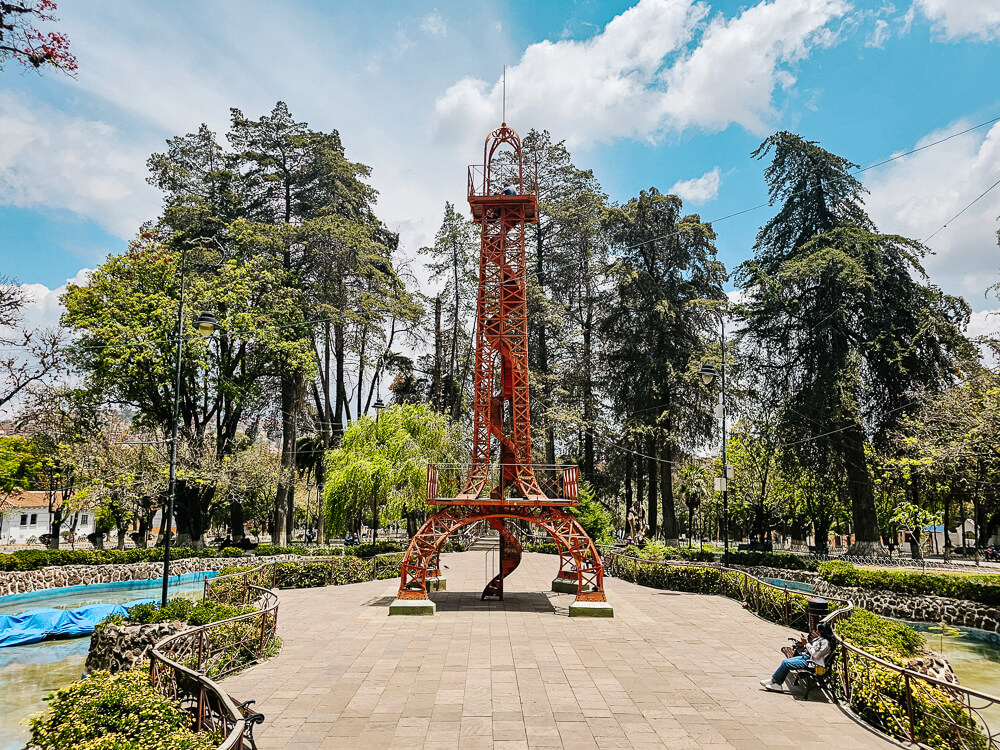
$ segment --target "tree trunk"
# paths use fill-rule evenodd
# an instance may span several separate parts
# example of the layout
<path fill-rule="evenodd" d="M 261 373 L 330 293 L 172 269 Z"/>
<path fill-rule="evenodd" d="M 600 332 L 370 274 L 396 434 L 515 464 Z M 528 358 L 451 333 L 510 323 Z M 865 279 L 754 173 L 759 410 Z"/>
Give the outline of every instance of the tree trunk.
<path fill-rule="evenodd" d="M 853 523 L 856 541 L 847 552 L 852 555 L 884 557 L 888 555 L 887 549 L 882 545 L 878 530 L 876 509 L 873 488 L 864 449 L 864 436 L 859 425 L 855 424 L 842 433 L 841 444 L 846 470 L 848 490 L 850 495 Z"/>
<path fill-rule="evenodd" d="M 672 447 L 669 442 L 662 449 L 661 456 L 664 461 L 660 464 L 661 470 L 661 503 L 663 523 L 663 531 L 667 545 L 675 547 L 679 546 L 679 532 L 673 495 L 672 474 Z"/>
<path fill-rule="evenodd" d="M 648 495 L 648 536 L 655 537 L 658 529 L 657 520 L 657 484 L 658 466 L 656 458 L 655 436 L 650 431 L 646 438 L 647 471 L 649 480 Z"/>
<path fill-rule="evenodd" d="M 242 504 L 234 495 L 230 495 L 229 500 L 229 525 L 228 534 L 231 540 L 235 543 L 245 538 L 245 522 Z"/>
<path fill-rule="evenodd" d="M 593 434 L 594 422 L 593 375 L 591 343 L 592 335 L 592 326 L 588 316 L 583 332 L 583 361 L 584 365 L 583 372 L 583 417 L 586 428 L 584 444 L 584 474 L 592 482 L 594 478 L 594 443 Z"/>
<path fill-rule="evenodd" d="M 641 527 L 644 521 L 643 516 L 645 497 L 645 463 L 641 457 L 642 447 L 641 438 L 637 435 L 635 439 L 636 452 L 636 520 L 640 527 L 637 532 L 641 533 Z"/>
<path fill-rule="evenodd" d="M 281 546 L 287 546 L 289 540 L 288 527 L 290 522 L 289 511 L 294 501 L 295 451 L 296 429 L 295 409 L 296 403 L 294 384 L 290 377 L 281 380 L 282 435 L 280 469 L 275 501 L 275 513 L 272 543 Z"/>
<path fill-rule="evenodd" d="M 947 492 L 944 502 L 943 524 L 944 540 L 944 560 L 946 563 L 951 561 L 952 545 L 949 530 L 950 528 L 951 492 Z"/>
<path fill-rule="evenodd" d="M 627 534 L 631 537 L 635 536 L 636 530 L 631 527 L 634 519 L 633 510 L 632 476 L 633 458 L 633 453 L 627 452 L 625 458 L 625 517 Z"/>

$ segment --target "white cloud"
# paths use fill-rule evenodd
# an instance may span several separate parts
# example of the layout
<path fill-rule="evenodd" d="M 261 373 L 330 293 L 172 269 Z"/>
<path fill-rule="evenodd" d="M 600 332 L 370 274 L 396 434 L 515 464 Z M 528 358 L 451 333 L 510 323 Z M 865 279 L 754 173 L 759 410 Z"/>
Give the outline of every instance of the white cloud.
<path fill-rule="evenodd" d="M 122 238 L 132 237 L 142 219 L 155 217 L 159 202 L 155 192 L 144 184 L 146 154 L 129 143 L 121 132 L 104 122 L 62 115 L 34 103 L 29 107 L 8 93 L 0 92 L 0 197 L 0 203 L 26 208 L 50 207 L 64 209 L 95 221 L 110 233 Z"/>
<path fill-rule="evenodd" d="M 883 19 L 876 19 L 871 38 L 865 44 L 866 47 L 882 48 L 889 35 L 889 23 Z"/>
<path fill-rule="evenodd" d="M 423 18 L 420 24 L 420 29 L 425 32 L 433 36 L 447 36 L 447 25 L 445 20 L 436 8 L 435 8 Z"/>
<path fill-rule="evenodd" d="M 927 244 L 934 253 L 923 260 L 931 281 L 950 293 L 963 295 L 975 309 L 986 306 L 985 289 L 1000 280 L 997 240 L 998 218 L 1000 214 L 1000 188 L 995 189 L 952 222 L 953 217 L 1000 178 L 1000 124 L 996 124 L 987 132 L 978 131 L 954 138 L 933 148 L 893 162 L 865 181 L 871 193 L 867 201 L 869 212 L 881 231 L 923 240 L 931 236 L 947 222 L 948 226 L 933 236 Z M 917 148 L 967 128 L 970 123 L 958 122 L 942 131 L 930 133 L 916 143 Z"/>
<path fill-rule="evenodd" d="M 699 177 L 675 183 L 667 192 L 680 196 L 686 203 L 703 204 L 716 198 L 721 184 L 721 172 L 718 166 Z"/>
<path fill-rule="evenodd" d="M 788 66 L 806 56 L 811 47 L 831 43 L 832 35 L 824 26 L 849 10 L 845 0 L 775 0 L 755 5 L 728 19 L 718 14 L 705 25 L 708 5 L 692 0 L 643 0 L 608 23 L 602 32 L 587 40 L 544 41 L 528 46 L 519 62 L 507 70 L 507 108 L 509 121 L 544 127 L 565 136 L 570 146 L 627 137 L 652 140 L 665 131 L 696 127 L 719 131 L 734 123 L 761 134 L 775 115 L 772 98 L 776 89 L 789 87 L 796 81 Z M 469 77 L 457 81 L 436 99 L 434 131 L 441 140 L 456 140 L 462 133 L 486 131 L 500 116 L 500 84 Z"/>
<path fill-rule="evenodd" d="M 934 30 L 942 34 L 948 41 L 966 37 L 974 37 L 987 41 L 1000 39 L 1000 4 L 995 0 L 915 0 L 914 4 L 932 23 Z"/>
<path fill-rule="evenodd" d="M 86 283 L 92 270 L 84 268 L 77 272 L 73 278 L 67 279 L 66 283 L 54 289 L 48 287 L 42 284 L 22 284 L 20 288 L 24 290 L 27 302 L 22 309 L 23 314 L 21 327 L 31 330 L 57 327 L 64 309 L 59 300 L 60 296 L 65 293 L 67 285 L 72 284 L 82 285 Z"/>

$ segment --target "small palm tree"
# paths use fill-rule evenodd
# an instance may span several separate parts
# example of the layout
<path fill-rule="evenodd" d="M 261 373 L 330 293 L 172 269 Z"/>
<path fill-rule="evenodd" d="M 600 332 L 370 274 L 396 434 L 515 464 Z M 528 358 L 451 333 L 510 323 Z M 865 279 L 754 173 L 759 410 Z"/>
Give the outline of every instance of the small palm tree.
<path fill-rule="evenodd" d="M 699 464 L 692 463 L 684 467 L 680 473 L 680 483 L 679 492 L 689 512 L 688 535 L 689 549 L 692 545 L 693 515 L 703 500 L 709 493 L 709 474 L 705 467 Z"/>

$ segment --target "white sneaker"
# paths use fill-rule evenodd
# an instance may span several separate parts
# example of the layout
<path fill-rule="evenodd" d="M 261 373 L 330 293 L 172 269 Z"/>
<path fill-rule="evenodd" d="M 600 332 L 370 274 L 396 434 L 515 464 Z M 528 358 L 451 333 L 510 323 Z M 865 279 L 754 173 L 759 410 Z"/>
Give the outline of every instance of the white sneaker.
<path fill-rule="evenodd" d="M 765 689 L 770 691 L 777 692 L 783 692 L 782 686 L 776 683 L 769 681 L 765 686 L 764 684 Z"/>
<path fill-rule="evenodd" d="M 770 678 L 766 678 L 759 681 L 760 685 L 765 687 L 770 684 L 772 682 Z"/>

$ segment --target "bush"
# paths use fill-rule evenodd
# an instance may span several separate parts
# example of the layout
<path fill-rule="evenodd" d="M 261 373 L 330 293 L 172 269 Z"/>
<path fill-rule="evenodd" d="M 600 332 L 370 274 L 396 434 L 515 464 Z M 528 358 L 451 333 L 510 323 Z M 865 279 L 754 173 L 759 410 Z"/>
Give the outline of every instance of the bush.
<path fill-rule="evenodd" d="M 178 621 L 197 626 L 219 621 L 242 614 L 255 611 L 252 606 L 234 606 L 212 602 L 196 603 L 187 599 L 178 598 L 169 600 L 166 606 L 161 608 L 155 602 L 136 605 L 127 610 L 129 624 L 143 624 Z"/>
<path fill-rule="evenodd" d="M 850 661 L 851 707 L 865 721 L 897 739 L 908 740 L 909 715 L 907 707 L 911 704 L 915 739 L 922 746 L 943 750 L 954 748 L 988 748 L 990 744 L 973 718 L 956 696 L 928 683 L 920 683 L 919 689 L 911 689 L 908 704 L 905 677 L 893 670 L 856 657 Z M 838 622 L 835 627 L 837 634 L 844 640 L 888 662 L 905 667 L 910 659 L 923 651 L 923 640 L 921 635 L 905 624 L 887 620 L 866 610 L 854 610 L 850 618 Z M 843 670 L 843 662 L 837 662 L 834 669 Z"/>
<path fill-rule="evenodd" d="M 369 542 L 344 548 L 344 554 L 347 555 L 365 558 L 380 554 L 400 552 L 404 552 L 405 548 L 393 541 L 387 540 L 379 540 L 373 543 Z"/>
<path fill-rule="evenodd" d="M 822 578 L 833 585 L 891 592 L 914 596 L 931 595 L 973 601 L 993 606 L 1000 605 L 1000 576 L 971 576 L 940 573 L 927 573 L 858 568 L 849 563 L 838 561 L 819 564 L 819 572 Z"/>
<path fill-rule="evenodd" d="M 770 567 L 791 570 L 816 570 L 818 564 L 814 561 L 808 561 L 797 555 L 786 552 L 763 552 L 729 551 L 729 565 L 757 567 Z"/>
<path fill-rule="evenodd" d="M 279 588 L 300 588 L 319 587 L 327 585 L 331 578 L 331 564 L 320 562 L 300 563 L 286 562 L 277 564 L 275 571 L 274 585 Z"/>
<path fill-rule="evenodd" d="M 191 716 L 180 705 L 157 692 L 149 682 L 147 672 L 139 670 L 130 670 L 111 675 L 106 672 L 96 672 L 89 678 L 71 684 L 46 698 L 49 704 L 48 710 L 31 716 L 32 747 L 42 750 L 63 750 L 68 747 L 83 750 L 214 750 L 223 738 L 217 733 L 195 733 L 191 731 Z"/>

